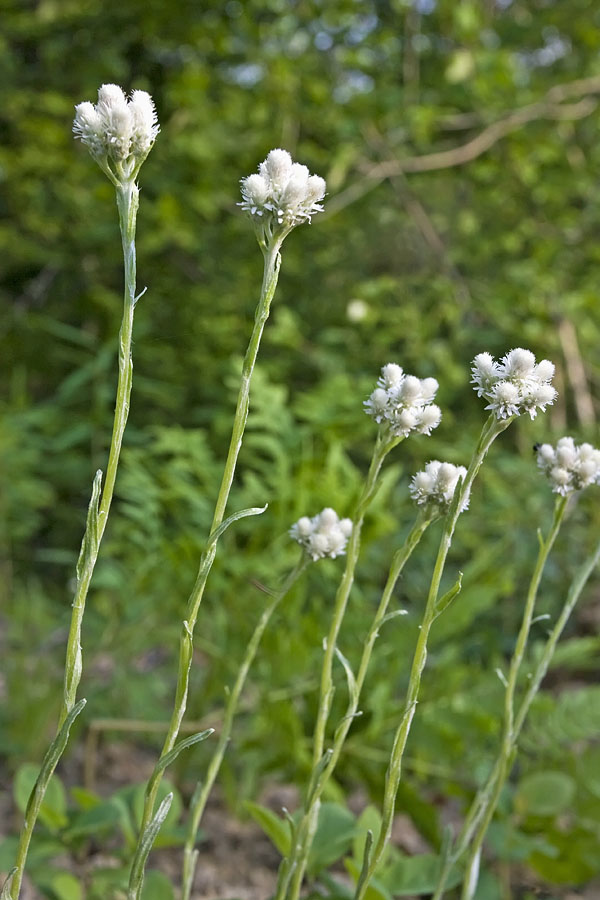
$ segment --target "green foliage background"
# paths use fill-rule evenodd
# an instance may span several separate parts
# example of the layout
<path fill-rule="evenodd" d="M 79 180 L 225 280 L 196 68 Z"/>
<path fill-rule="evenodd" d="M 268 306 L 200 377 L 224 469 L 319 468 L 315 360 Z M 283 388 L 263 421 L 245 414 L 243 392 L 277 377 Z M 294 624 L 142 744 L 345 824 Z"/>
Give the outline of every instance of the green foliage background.
<path fill-rule="evenodd" d="M 138 235 L 139 285 L 149 287 L 136 312 L 133 401 L 114 507 L 86 615 L 83 695 L 88 698 L 88 715 L 164 719 L 171 699 L 178 628 L 210 519 L 262 265 L 250 227 L 236 208 L 239 178 L 253 170 L 272 146 L 284 146 L 328 181 L 327 211 L 286 241 L 281 279 L 252 394 L 252 411 L 230 508 L 270 503 L 266 515 L 240 523 L 223 539 L 201 616 L 190 716 L 200 718 L 215 712 L 263 603 L 260 584 L 274 585 L 294 557 L 285 532 L 297 517 L 329 505 L 347 515 L 366 468 L 374 433 L 360 406 L 383 364 L 394 359 L 419 376 L 437 376 L 444 422 L 431 438 L 412 439 L 396 452 L 366 528 L 363 556 L 341 646 L 354 659 L 394 548 L 412 522 L 407 479 L 431 457 L 466 462 L 484 415 L 469 385 L 468 361 L 483 349 L 498 355 L 522 345 L 557 362 L 560 400 L 550 414 L 514 426 L 495 446 L 456 539 L 448 577 L 465 570 L 463 595 L 436 626 L 401 804 L 434 848 L 439 841 L 440 810 L 465 801 L 482 778 L 497 744 L 502 687 L 494 672 L 511 652 L 539 526 L 548 526 L 553 500 L 535 469 L 530 446 L 566 433 L 598 443 L 597 402 L 577 404 L 573 365 L 582 359 L 589 397 L 599 395 L 599 122 L 596 102 L 600 73 L 600 8 L 591 0 L 425 0 L 210 2 L 147 0 L 35 0 L 4 5 L 0 42 L 0 129 L 1 368 L 5 383 L 0 428 L 0 505 L 2 702 L 0 732 L 4 784 L 21 759 L 39 759 L 56 715 L 73 572 L 93 472 L 105 462 L 112 412 L 122 274 L 113 189 L 70 133 L 73 106 L 110 81 L 152 92 L 163 130 L 142 171 Z M 516 779 L 551 769 L 571 774 L 577 791 L 568 812 L 537 818 L 522 805 L 518 786 L 509 790 L 500 819 L 544 836 L 551 850 L 532 849 L 527 862 L 548 881 L 578 885 L 600 874 L 599 785 L 588 777 L 598 751 L 598 580 L 587 594 L 541 699 Z M 300 781 L 307 771 L 322 636 L 340 568 L 339 561 L 311 569 L 266 638 L 222 780 L 232 803 L 254 795 L 265 780 Z M 343 791 L 362 783 L 377 800 L 435 546 L 433 533 L 405 574 L 397 600 L 410 614 L 387 625 L 372 668 L 364 715 L 354 726 L 339 774 Z M 597 538 L 600 513 L 592 492 L 577 503 L 547 571 L 539 611 L 555 612 L 571 575 Z M 515 110 L 544 101 L 548 105 L 466 164 L 376 179 L 376 165 L 458 147 Z M 575 83 L 562 115 L 548 90 Z M 582 712 L 563 732 L 553 723 L 572 707 Z M 195 775 L 208 749 L 194 755 Z"/>

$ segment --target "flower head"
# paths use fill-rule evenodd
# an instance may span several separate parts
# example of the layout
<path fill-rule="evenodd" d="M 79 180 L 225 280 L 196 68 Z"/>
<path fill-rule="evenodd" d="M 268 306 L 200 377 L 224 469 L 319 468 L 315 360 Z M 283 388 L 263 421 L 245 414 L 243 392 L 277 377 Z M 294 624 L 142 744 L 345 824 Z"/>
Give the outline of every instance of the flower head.
<path fill-rule="evenodd" d="M 452 502 L 459 479 L 464 479 L 467 473 L 467 468 L 436 460 L 432 460 L 426 465 L 425 469 L 414 475 L 409 488 L 411 496 L 418 506 L 426 507 L 433 514 L 443 515 L 447 513 Z M 469 492 L 467 492 L 461 503 L 460 512 L 468 508 L 469 500 Z"/>
<path fill-rule="evenodd" d="M 492 411 L 498 419 L 504 419 L 527 412 L 533 420 L 539 410 L 543 411 L 556 400 L 557 393 L 551 382 L 556 367 L 548 360 L 542 360 L 536 364 L 535 357 L 531 351 L 521 348 L 516 348 L 507 353 L 498 364 L 489 353 L 482 353 L 475 357 L 472 368 L 472 382 L 478 395 L 490 401 L 485 408 Z"/>
<path fill-rule="evenodd" d="M 365 411 L 379 424 L 389 429 L 389 433 L 395 437 L 406 437 L 413 432 L 428 435 L 438 426 L 441 420 L 441 410 L 432 402 L 439 386 L 437 380 L 433 378 L 420 379 L 412 375 L 407 375 L 399 365 L 390 363 L 383 367 L 375 389 L 365 403 Z"/>
<path fill-rule="evenodd" d="M 536 445 L 537 462 L 539 467 L 544 473 L 552 486 L 553 491 L 564 496 L 575 491 L 583 489 L 595 483 L 600 484 L 600 451 L 587 442 L 577 446 L 572 437 L 562 437 L 557 443 L 555 448 L 548 444 Z"/>
<path fill-rule="evenodd" d="M 352 530 L 352 521 L 347 518 L 340 520 L 336 512 L 330 508 L 326 508 L 312 518 L 302 517 L 292 526 L 289 533 L 291 537 L 303 546 L 314 561 L 326 557 L 334 558 L 345 553 L 347 542 Z"/>
<path fill-rule="evenodd" d="M 312 216 L 323 209 L 321 203 L 326 193 L 326 184 L 323 178 L 310 174 L 306 166 L 293 162 L 289 153 L 282 149 L 273 149 L 260 165 L 258 173 L 250 175 L 241 180 L 242 201 L 238 204 L 249 214 L 265 241 L 276 233 L 285 234 L 295 226 L 306 221 L 310 222 Z"/>
<path fill-rule="evenodd" d="M 114 182 L 129 181 L 135 178 L 140 167 L 151 149 L 159 131 L 155 107 L 152 99 L 148 93 L 138 90 L 133 91 L 131 97 L 127 99 L 122 89 L 115 84 L 104 84 L 98 91 L 98 101 L 96 105 L 86 101 L 76 106 L 73 128 L 76 137 L 86 144 L 92 156 Z"/>

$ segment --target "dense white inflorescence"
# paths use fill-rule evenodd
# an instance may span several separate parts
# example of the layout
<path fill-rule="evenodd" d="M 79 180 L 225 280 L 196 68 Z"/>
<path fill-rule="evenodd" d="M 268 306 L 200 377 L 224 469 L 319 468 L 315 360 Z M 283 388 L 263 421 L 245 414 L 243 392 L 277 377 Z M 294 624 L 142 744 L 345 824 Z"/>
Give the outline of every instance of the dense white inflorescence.
<path fill-rule="evenodd" d="M 105 84 L 98 89 L 98 101 L 95 106 L 90 102 L 84 102 L 76 105 L 73 132 L 87 146 L 92 156 L 99 161 L 109 160 L 122 166 L 125 171 L 137 170 L 148 154 L 160 130 L 154 104 L 150 95 L 144 91 L 134 90 L 128 100 L 121 87 L 113 84 Z"/>
<path fill-rule="evenodd" d="M 247 212 L 258 227 L 264 229 L 270 234 L 279 229 L 287 229 L 306 221 L 310 222 L 313 215 L 323 210 L 321 203 L 326 193 L 326 181 L 318 175 L 310 175 L 308 167 L 293 161 L 289 153 L 282 149 L 273 149 L 260 165 L 258 173 L 247 176 L 241 180 L 242 201 L 239 205 Z"/>
<path fill-rule="evenodd" d="M 299 519 L 290 529 L 290 536 L 304 547 L 314 561 L 326 557 L 334 558 L 345 553 L 348 540 L 352 531 L 352 520 L 348 518 L 340 519 L 333 508 L 324 508 L 322 512 L 311 518 L 305 516 Z"/>
<path fill-rule="evenodd" d="M 365 410 L 377 423 L 386 425 L 394 437 L 406 437 L 413 432 L 428 435 L 438 426 L 441 420 L 441 410 L 432 402 L 439 386 L 435 378 L 420 379 L 414 376 L 405 374 L 398 364 L 390 363 L 383 367 L 375 389 L 365 403 Z"/>
<path fill-rule="evenodd" d="M 454 465 L 450 463 L 431 460 L 424 469 L 413 476 L 409 490 L 414 501 L 420 506 L 427 507 L 431 512 L 443 515 L 448 512 L 453 499 L 458 481 L 465 478 L 467 471 L 465 467 Z M 460 505 L 460 513 L 469 507 L 469 492 L 467 492 Z"/>
<path fill-rule="evenodd" d="M 527 412 L 533 420 L 539 411 L 545 411 L 547 405 L 552 404 L 558 395 L 551 383 L 555 369 L 553 363 L 548 360 L 542 360 L 537 364 L 533 353 L 527 349 L 517 348 L 507 353 L 498 364 L 489 353 L 482 353 L 474 358 L 472 370 L 472 382 L 478 395 L 490 401 L 485 408 L 492 411 L 498 419 L 504 419 Z"/>
<path fill-rule="evenodd" d="M 572 437 L 563 437 L 557 442 L 556 449 L 549 444 L 536 445 L 537 461 L 538 465 L 550 482 L 553 491 L 564 496 L 572 492 L 583 489 L 595 483 L 600 483 L 600 451 L 587 442 L 577 446 Z"/>

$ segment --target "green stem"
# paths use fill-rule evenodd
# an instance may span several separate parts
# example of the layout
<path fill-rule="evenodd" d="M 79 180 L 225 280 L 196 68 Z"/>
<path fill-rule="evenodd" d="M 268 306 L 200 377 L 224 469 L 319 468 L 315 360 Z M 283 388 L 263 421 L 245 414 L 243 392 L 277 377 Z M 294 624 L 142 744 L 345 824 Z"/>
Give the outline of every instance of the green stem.
<path fill-rule="evenodd" d="M 132 182 L 117 185 L 116 193 L 124 258 L 124 306 L 119 338 L 118 380 L 112 436 L 104 486 L 100 497 L 101 471 L 96 474 L 77 570 L 77 578 L 66 651 L 63 699 L 54 743 L 58 741 L 66 721 L 76 705 L 76 696 L 82 673 L 81 633 L 86 600 L 97 559 L 101 541 L 105 530 L 112 500 L 123 436 L 128 417 L 132 380 L 131 347 L 134 309 L 136 300 L 136 265 L 135 242 L 136 218 L 139 200 L 139 191 L 136 185 Z M 33 805 L 25 819 L 18 846 L 15 872 L 10 887 L 11 900 L 18 899 L 30 842 L 45 790 L 40 794 L 40 785 L 36 782 L 31 797 L 37 792 L 39 802 Z M 66 738 L 61 753 L 54 757 L 51 775 L 66 745 Z"/>
<path fill-rule="evenodd" d="M 261 293 L 255 316 L 253 329 L 243 362 L 241 379 L 231 437 L 224 471 L 218 494 L 211 529 L 211 537 L 222 523 L 235 472 L 249 410 L 250 385 L 261 340 L 278 280 L 281 259 L 279 252 L 283 236 L 264 249 L 264 271 Z M 208 577 L 216 554 L 217 542 L 210 537 L 201 558 L 197 577 L 188 601 L 187 614 L 181 633 L 176 693 L 172 715 L 161 753 L 161 758 L 171 751 L 177 738 L 186 709 L 193 649 L 192 642 L 195 625 Z M 162 773 L 152 779 L 147 786 L 142 820 L 138 840 L 138 848 L 145 831 L 152 819 L 158 791 L 162 777 Z"/>
<path fill-rule="evenodd" d="M 480 808 L 477 825 L 471 838 L 461 896 L 462 900 L 471 900 L 477 887 L 479 861 L 484 838 L 497 806 L 500 794 L 512 765 L 518 736 L 514 709 L 518 678 L 525 653 L 540 582 L 548 556 L 559 532 L 569 497 L 559 497 L 556 502 L 551 529 L 545 541 L 541 541 L 535 568 L 529 586 L 522 621 L 513 655 L 511 660 L 505 692 L 503 733 L 498 759 L 488 783 L 490 787 L 486 795 L 484 804 Z M 524 715 L 520 722 L 519 729 L 522 725 Z"/>
<path fill-rule="evenodd" d="M 329 760 L 317 778 L 314 769 L 311 774 L 312 790 L 302 817 L 297 826 L 294 844 L 286 861 L 285 870 L 290 872 L 289 885 L 289 897 L 296 897 L 303 879 L 312 843 L 314 807 L 317 807 L 326 785 L 336 769 L 348 732 L 357 713 L 360 697 L 375 643 L 386 616 L 390 601 L 403 568 L 415 549 L 432 520 L 430 516 L 419 515 L 415 524 L 401 547 L 395 552 L 379 605 L 365 640 L 354 687 L 346 714 L 336 730 Z"/>
<path fill-rule="evenodd" d="M 313 741 L 313 757 L 311 774 L 305 800 L 305 811 L 302 830 L 297 830 L 290 854 L 281 864 L 275 900 L 295 900 L 299 894 L 309 851 L 316 829 L 320 803 L 319 799 L 312 800 L 317 784 L 319 771 L 323 768 L 323 757 L 326 729 L 334 692 L 332 675 L 338 635 L 345 613 L 354 578 L 354 574 L 360 551 L 361 533 L 365 515 L 376 492 L 378 477 L 385 457 L 402 439 L 386 435 L 379 430 L 367 477 L 352 516 L 353 526 L 347 549 L 345 570 L 337 590 L 329 632 L 324 643 L 324 655 L 320 682 L 319 703 Z"/>
<path fill-rule="evenodd" d="M 441 582 L 446 560 L 461 509 L 493 440 L 511 423 L 512 418 L 499 421 L 491 414 L 484 426 L 477 446 L 464 479 L 456 493 L 451 509 L 446 518 L 431 582 L 425 610 L 412 663 L 403 715 L 395 736 L 385 780 L 381 830 L 372 849 L 369 860 L 357 885 L 355 900 L 362 900 L 372 879 L 390 838 L 397 794 L 401 778 L 403 756 L 418 698 L 422 673 L 427 659 L 427 643 L 432 624 L 439 613 L 438 604 Z"/>
<path fill-rule="evenodd" d="M 190 806 L 190 818 L 184 852 L 182 900 L 190 899 L 197 858 L 195 847 L 198 831 L 204 810 L 224 757 L 230 738 L 234 719 L 247 676 L 265 631 L 273 614 L 300 576 L 310 561 L 308 556 L 303 552 L 302 558 L 286 578 L 281 587 L 274 593 L 270 603 L 263 612 L 248 644 L 233 687 L 228 695 L 220 737 L 211 758 L 204 782 L 199 784 Z"/>

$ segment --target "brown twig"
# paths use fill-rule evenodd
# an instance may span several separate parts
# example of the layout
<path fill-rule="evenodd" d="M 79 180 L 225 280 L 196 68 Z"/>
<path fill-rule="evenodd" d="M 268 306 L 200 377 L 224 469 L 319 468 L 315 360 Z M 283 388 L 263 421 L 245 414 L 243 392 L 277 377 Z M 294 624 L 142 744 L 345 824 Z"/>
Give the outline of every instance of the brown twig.
<path fill-rule="evenodd" d="M 592 113 L 597 107 L 597 102 L 592 95 L 600 93 L 600 75 L 553 86 L 543 100 L 510 112 L 501 119 L 487 126 L 477 135 L 465 143 L 453 148 L 428 154 L 397 159 L 390 159 L 377 163 L 366 160 L 358 167 L 363 174 L 362 180 L 352 183 L 328 202 L 326 212 L 327 216 L 333 215 L 362 197 L 388 178 L 396 175 L 438 170 L 465 164 L 475 159 L 491 148 L 497 142 L 519 128 L 539 119 L 572 120 L 584 118 Z M 442 127 L 448 127 L 448 123 L 454 120 L 457 127 L 468 127 L 469 123 L 475 124 L 475 113 L 465 113 L 443 120 Z M 562 101 L 579 98 L 578 102 L 567 104 Z"/>
<path fill-rule="evenodd" d="M 585 367 L 579 346 L 575 329 L 571 321 L 564 317 L 559 320 L 558 329 L 559 337 L 565 361 L 568 379 L 572 388 L 576 412 L 581 425 L 588 428 L 596 424 L 596 417 L 593 400 L 588 384 Z"/>

